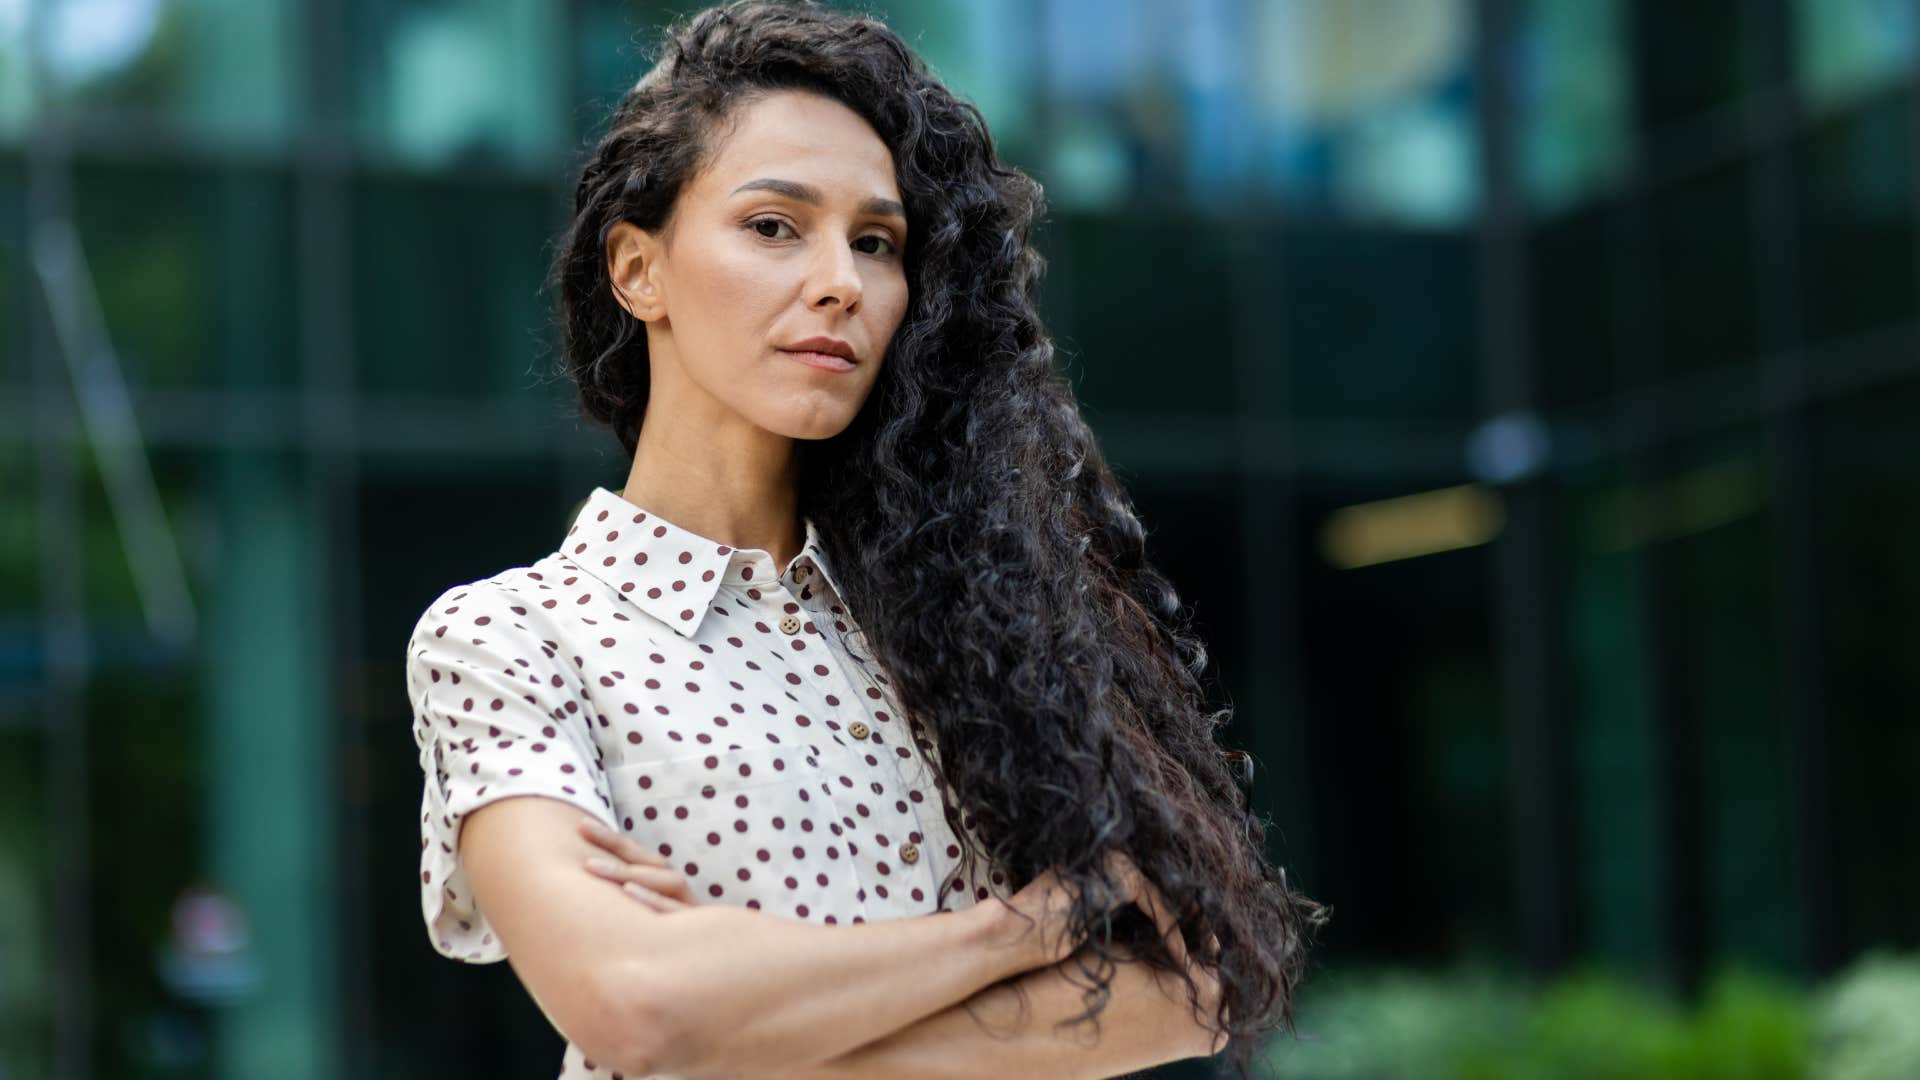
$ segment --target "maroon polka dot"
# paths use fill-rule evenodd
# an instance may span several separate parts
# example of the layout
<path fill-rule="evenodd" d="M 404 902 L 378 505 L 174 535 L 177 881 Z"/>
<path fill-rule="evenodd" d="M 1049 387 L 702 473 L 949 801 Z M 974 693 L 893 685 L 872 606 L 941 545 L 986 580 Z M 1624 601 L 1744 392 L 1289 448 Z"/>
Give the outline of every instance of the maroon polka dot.
<path fill-rule="evenodd" d="M 1003 886 L 981 859 L 968 860 L 939 800 L 932 732 L 899 708 L 868 647 L 843 648 L 861 632 L 834 597 L 811 530 L 803 556 L 762 587 L 767 558 L 708 541 L 596 488 L 589 509 L 549 557 L 446 592 L 429 608 L 432 618 L 409 643 L 409 688 L 419 737 L 435 740 L 421 825 L 420 888 L 439 893 L 430 935 L 443 952 L 472 960 L 500 959 L 505 951 L 469 899 L 444 886 L 459 870 L 455 833 L 466 811 L 502 794 L 542 793 L 610 823 L 651 852 L 704 852 L 706 864 L 678 863 L 709 901 L 787 913 L 827 925 L 955 910 Z M 777 633 L 783 615 L 799 615 L 804 634 Z M 896 854 L 909 839 L 925 853 L 910 864 Z M 908 722 L 905 740 L 886 739 L 895 718 Z M 787 583 L 794 571 L 820 574 L 821 580 Z M 858 720 L 873 727 L 856 741 L 848 730 Z M 646 669 L 631 680 L 622 668 L 635 664 Z"/>

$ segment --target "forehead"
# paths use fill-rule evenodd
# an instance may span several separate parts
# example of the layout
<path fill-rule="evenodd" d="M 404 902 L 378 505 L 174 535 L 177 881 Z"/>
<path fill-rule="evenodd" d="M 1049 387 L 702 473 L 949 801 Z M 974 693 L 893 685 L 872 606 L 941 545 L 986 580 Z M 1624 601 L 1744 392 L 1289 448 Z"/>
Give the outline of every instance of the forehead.
<path fill-rule="evenodd" d="M 779 90 L 740 107 L 733 125 L 694 185 L 708 198 L 722 199 L 743 181 L 764 177 L 802 181 L 824 187 L 829 198 L 863 198 L 873 193 L 898 199 L 892 154 L 868 122 L 843 104 L 815 93 Z"/>

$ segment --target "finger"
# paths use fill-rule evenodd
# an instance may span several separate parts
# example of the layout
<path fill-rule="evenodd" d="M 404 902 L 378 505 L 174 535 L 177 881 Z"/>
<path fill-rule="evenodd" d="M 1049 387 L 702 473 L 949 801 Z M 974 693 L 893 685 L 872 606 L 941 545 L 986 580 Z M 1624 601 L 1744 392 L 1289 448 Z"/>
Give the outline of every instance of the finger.
<path fill-rule="evenodd" d="M 1161 922 L 1160 927 L 1160 939 L 1167 944 L 1167 953 L 1179 967 L 1188 967 L 1187 950 L 1187 936 L 1182 934 L 1178 922 Z"/>
<path fill-rule="evenodd" d="M 1153 920 L 1159 934 L 1173 959 L 1183 967 L 1190 963 L 1187 947 L 1171 904 L 1162 891 L 1141 873 L 1136 870 L 1134 876 L 1134 902 Z"/>
<path fill-rule="evenodd" d="M 641 868 L 638 883 L 672 899 L 679 900 L 689 905 L 698 903 L 698 899 L 693 892 L 690 883 L 685 876 L 672 868 Z"/>
<path fill-rule="evenodd" d="M 584 861 L 589 872 L 617 883 L 632 881 L 660 893 L 672 896 L 682 896 L 690 902 L 694 899 L 685 878 L 677 871 L 667 867 L 622 863 L 599 856 L 593 856 Z"/>
<path fill-rule="evenodd" d="M 666 859 L 657 853 L 649 851 L 629 838 L 608 828 L 597 821 L 583 818 L 579 825 L 579 833 L 591 842 L 613 853 L 624 861 L 666 866 Z"/>
<path fill-rule="evenodd" d="M 663 895 L 630 880 L 622 885 L 622 890 L 632 898 L 659 912 L 670 912 L 688 906 L 680 901 Z"/>

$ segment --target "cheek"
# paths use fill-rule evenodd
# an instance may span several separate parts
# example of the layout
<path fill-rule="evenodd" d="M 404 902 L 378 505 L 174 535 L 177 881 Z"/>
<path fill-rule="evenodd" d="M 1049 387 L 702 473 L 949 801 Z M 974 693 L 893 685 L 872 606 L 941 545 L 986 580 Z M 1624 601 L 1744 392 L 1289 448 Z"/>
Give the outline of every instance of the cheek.
<path fill-rule="evenodd" d="M 703 259 L 693 274 L 684 276 L 680 288 L 692 291 L 687 297 L 697 316 L 692 321 L 702 333 L 718 337 L 720 343 L 743 341 L 764 341 L 770 316 L 782 304 L 782 284 L 777 269 L 730 246 L 724 238 L 712 244 L 713 255 Z"/>
<path fill-rule="evenodd" d="M 868 287 L 868 300 L 870 312 L 896 329 L 903 320 L 910 300 L 909 288 L 903 271 L 895 270 L 877 277 Z"/>

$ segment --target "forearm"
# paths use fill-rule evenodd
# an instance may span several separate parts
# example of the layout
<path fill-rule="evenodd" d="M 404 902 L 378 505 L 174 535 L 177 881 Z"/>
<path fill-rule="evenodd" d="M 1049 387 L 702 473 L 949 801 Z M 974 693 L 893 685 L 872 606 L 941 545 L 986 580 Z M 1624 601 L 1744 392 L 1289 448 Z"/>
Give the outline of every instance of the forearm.
<path fill-rule="evenodd" d="M 778 1075 L 795 1080 L 887 1080 L 908 1075 L 920 1080 L 972 1080 L 1010 1077 L 1107 1078 L 1173 1061 L 1217 1052 L 1216 1034 L 1208 1027 L 1214 1002 L 1210 982 L 1202 982 L 1202 1011 L 1197 1021 L 1185 985 L 1173 975 L 1132 960 L 1120 961 L 1110 984 L 1112 996 L 1098 1016 L 1098 1032 L 1089 1021 L 1055 1027 L 1087 1011 L 1083 996 L 1089 977 L 1079 974 L 1072 958 L 987 988 L 972 997 L 841 1056 L 809 1068 L 779 1068 Z"/>
<path fill-rule="evenodd" d="M 625 991 L 655 1019 L 662 1034 L 649 1061 L 631 1063 L 642 1076 L 646 1068 L 691 1078 L 769 1073 L 793 1062 L 827 1061 L 969 998 L 983 988 L 1030 968 L 1032 949 L 1011 940 L 1007 925 L 985 904 L 941 914 L 826 927 L 742 908 L 710 904 L 652 916 L 671 931 L 650 936 L 667 955 L 644 956 L 622 965 Z"/>

